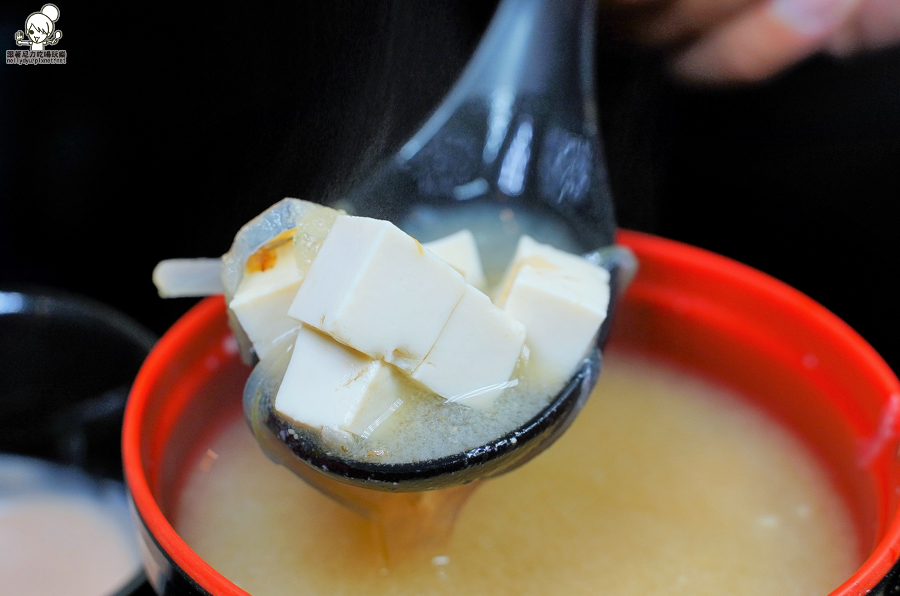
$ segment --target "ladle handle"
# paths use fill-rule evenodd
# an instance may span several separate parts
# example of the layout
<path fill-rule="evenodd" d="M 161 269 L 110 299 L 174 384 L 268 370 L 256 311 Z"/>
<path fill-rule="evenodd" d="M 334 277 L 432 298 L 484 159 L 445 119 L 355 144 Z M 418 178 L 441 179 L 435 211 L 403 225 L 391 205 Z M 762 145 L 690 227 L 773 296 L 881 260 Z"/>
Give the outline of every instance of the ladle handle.
<path fill-rule="evenodd" d="M 561 114 L 569 115 L 571 128 L 589 136 L 597 134 L 597 116 L 594 98 L 593 75 L 595 0 L 502 0 L 481 41 L 466 68 L 439 108 L 414 137 L 404 145 L 398 156 L 404 161 L 410 160 L 465 102 L 476 100 L 511 105 L 520 97 L 543 98 Z"/>

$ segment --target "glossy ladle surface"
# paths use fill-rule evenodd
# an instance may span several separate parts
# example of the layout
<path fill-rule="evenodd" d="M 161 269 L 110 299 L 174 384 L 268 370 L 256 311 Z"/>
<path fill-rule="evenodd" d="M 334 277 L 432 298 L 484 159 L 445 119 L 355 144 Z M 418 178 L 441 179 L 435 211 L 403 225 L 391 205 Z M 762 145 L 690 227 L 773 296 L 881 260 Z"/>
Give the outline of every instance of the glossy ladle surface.
<path fill-rule="evenodd" d="M 390 220 L 423 242 L 459 229 L 454 223 L 467 212 L 487 214 L 488 227 L 474 230 L 482 255 L 491 253 L 499 264 L 507 262 L 524 227 L 538 242 L 569 243 L 558 248 L 582 254 L 610 271 L 612 280 L 610 312 L 636 265 L 627 250 L 614 246 L 615 220 L 599 135 L 593 88 L 594 1 L 590 0 L 503 0 L 464 73 L 437 110 L 393 158 L 335 205 L 351 214 Z M 277 384 L 257 365 L 243 394 L 245 415 L 266 455 L 327 493 L 341 492 L 329 480 L 360 488 L 402 492 L 449 488 L 510 471 L 541 452 L 565 431 L 586 401 L 601 370 L 601 353 L 610 323 L 609 315 L 598 334 L 596 345 L 561 392 L 530 421 L 479 447 L 438 459 L 396 464 L 374 463 L 341 457 L 327 450 L 305 430 L 280 417 L 271 406 Z"/>

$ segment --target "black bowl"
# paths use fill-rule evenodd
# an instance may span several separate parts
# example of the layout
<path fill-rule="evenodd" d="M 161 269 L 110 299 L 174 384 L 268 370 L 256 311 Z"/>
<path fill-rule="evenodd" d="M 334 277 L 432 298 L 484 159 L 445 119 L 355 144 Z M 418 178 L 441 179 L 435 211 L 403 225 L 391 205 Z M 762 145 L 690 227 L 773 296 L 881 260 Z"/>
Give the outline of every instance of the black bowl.
<path fill-rule="evenodd" d="M 3 364 L 3 373 L 0 377 L 0 452 L 51 462 L 65 470 L 82 471 L 106 485 L 120 483 L 124 501 L 124 490 L 121 451 L 121 430 L 125 404 L 133 379 L 157 339 L 155 335 L 120 312 L 104 304 L 82 296 L 42 287 L 0 287 L 0 360 Z M 133 596 L 152 593 L 141 570 L 116 592 L 115 596 Z"/>

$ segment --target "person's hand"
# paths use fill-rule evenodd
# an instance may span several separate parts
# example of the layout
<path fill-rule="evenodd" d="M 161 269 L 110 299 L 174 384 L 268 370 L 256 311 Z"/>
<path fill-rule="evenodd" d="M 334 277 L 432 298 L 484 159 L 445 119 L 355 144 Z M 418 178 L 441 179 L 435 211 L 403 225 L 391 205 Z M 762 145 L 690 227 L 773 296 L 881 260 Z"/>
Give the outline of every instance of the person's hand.
<path fill-rule="evenodd" d="M 762 80 L 818 52 L 846 55 L 860 51 L 881 48 L 900 42 L 900 0 L 601 0 L 609 15 L 618 21 L 640 43 L 666 51 L 674 74 L 685 80 L 703 83 L 744 82 Z"/>

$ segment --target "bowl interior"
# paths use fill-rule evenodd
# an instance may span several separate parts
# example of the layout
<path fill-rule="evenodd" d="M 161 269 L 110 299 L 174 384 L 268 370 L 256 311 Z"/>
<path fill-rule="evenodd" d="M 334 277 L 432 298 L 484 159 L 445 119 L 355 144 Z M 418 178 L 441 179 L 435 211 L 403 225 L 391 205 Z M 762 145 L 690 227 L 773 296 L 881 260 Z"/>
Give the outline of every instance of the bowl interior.
<path fill-rule="evenodd" d="M 762 273 L 705 251 L 648 235 L 623 230 L 618 242 L 633 249 L 641 266 L 616 313 L 608 349 L 635 352 L 660 359 L 734 389 L 794 431 L 819 456 L 854 517 L 865 564 L 833 594 L 854 594 L 862 587 L 873 587 L 892 566 L 900 535 L 895 521 L 900 471 L 897 461 L 900 382 L 873 349 L 845 324 L 809 298 Z M 250 370 L 240 361 L 237 346 L 229 330 L 222 297 L 210 297 L 200 302 L 165 335 L 146 361 L 132 391 L 126 413 L 123 449 L 127 482 L 139 516 L 168 561 L 212 594 L 244 594 L 191 551 L 173 530 L 171 521 L 187 464 L 196 460 L 203 439 L 240 412 L 242 387 Z"/>

